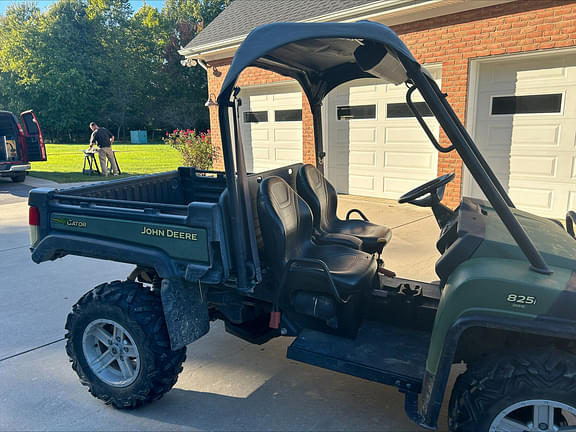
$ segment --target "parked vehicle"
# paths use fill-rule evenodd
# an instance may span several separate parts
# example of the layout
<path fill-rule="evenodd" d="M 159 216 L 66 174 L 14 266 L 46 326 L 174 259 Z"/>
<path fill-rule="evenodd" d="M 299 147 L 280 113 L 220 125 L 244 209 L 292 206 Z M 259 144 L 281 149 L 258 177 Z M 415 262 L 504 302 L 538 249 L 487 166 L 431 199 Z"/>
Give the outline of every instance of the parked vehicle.
<path fill-rule="evenodd" d="M 159 398 L 175 384 L 189 344 L 208 332 L 210 320 L 223 320 L 228 332 L 258 345 L 280 335 L 297 337 L 287 351 L 289 358 L 396 387 L 405 395 L 406 414 L 423 428 L 435 429 L 452 365 L 463 361 L 468 369 L 458 377 L 449 399 L 449 420 L 451 431 L 529 431 L 576 430 L 576 240 L 557 222 L 517 210 L 436 84 L 393 31 L 382 25 L 366 21 L 357 23 L 275 23 L 255 29 L 238 49 L 218 97 L 225 173 L 190 169 L 62 190 L 34 189 L 29 196 L 33 261 L 40 263 L 70 254 L 136 264 L 127 280 L 101 284 L 78 300 L 67 320 L 67 351 L 75 371 L 94 396 L 118 408 L 132 408 Z M 464 198 L 455 211 L 440 204 L 445 188 L 455 175 L 445 174 L 403 195 L 399 201 L 431 208 L 442 231 L 436 245 L 442 255 L 435 265 L 440 282 L 428 283 L 397 277 L 383 266 L 391 230 L 362 219 L 336 219 L 337 195 L 322 174 L 321 102 L 332 89 L 348 81 L 370 77 L 407 87 L 407 104 L 439 152 L 457 152 L 489 201 Z M 318 168 L 298 163 L 262 173 L 247 174 L 238 123 L 239 91 L 235 83 L 243 70 L 254 65 L 298 80 L 309 100 L 314 120 Z M 440 146 L 412 102 L 413 92 L 419 92 L 452 143 L 448 148 Z"/>
<path fill-rule="evenodd" d="M 23 182 L 26 176 L 26 172 L 31 169 L 30 162 L 46 160 L 46 152 L 39 123 L 34 112 L 30 110 L 21 113 L 22 127 L 13 113 L 6 111 L 0 111 L 0 177 L 9 177 L 15 182 Z"/>

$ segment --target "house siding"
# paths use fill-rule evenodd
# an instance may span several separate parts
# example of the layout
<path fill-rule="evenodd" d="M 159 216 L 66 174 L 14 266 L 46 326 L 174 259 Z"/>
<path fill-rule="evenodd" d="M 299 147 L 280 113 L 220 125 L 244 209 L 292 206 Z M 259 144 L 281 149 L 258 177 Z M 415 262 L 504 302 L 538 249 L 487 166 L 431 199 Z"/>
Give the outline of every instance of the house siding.
<path fill-rule="evenodd" d="M 461 121 L 465 123 L 470 60 L 483 57 L 539 51 L 576 46 L 576 1 L 543 0 L 539 1 L 522 0 L 516 2 L 400 25 L 392 27 L 411 50 L 415 57 L 423 64 L 436 63 L 442 65 L 442 90 L 448 94 L 448 100 Z M 438 175 L 455 171 L 456 177 L 446 190 L 444 202 L 453 207 L 459 204 L 462 192 L 462 162 L 456 152 L 439 154 Z M 303 94 L 303 161 L 314 164 L 315 159 L 312 120 L 309 104 Z M 257 68 L 248 68 L 241 75 L 238 83 L 241 87 L 277 83 L 288 78 Z M 232 59 L 227 59 L 215 65 L 221 75 L 215 76 L 210 70 L 208 74 L 209 92 L 217 95 Z M 214 146 L 221 146 L 218 122 L 217 107 L 211 107 L 210 112 Z M 445 147 L 451 143 L 442 131 L 439 142 Z M 220 158 L 215 165 L 218 169 L 224 168 Z"/>

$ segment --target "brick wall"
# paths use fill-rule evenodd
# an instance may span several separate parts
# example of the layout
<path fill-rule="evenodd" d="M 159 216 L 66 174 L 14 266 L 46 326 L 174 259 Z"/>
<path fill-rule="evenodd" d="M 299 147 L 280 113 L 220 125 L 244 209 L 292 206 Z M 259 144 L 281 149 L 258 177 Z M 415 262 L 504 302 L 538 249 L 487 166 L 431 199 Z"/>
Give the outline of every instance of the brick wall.
<path fill-rule="evenodd" d="M 465 122 L 470 59 L 490 56 L 576 46 L 576 0 L 520 0 L 515 2 L 416 22 L 393 27 L 421 63 L 442 63 L 442 90 L 448 93 L 448 100 L 461 120 Z M 461 197 L 462 181 L 462 162 L 456 153 L 439 154 L 438 175 L 455 171 L 457 176 L 447 189 L 444 201 L 451 206 L 457 205 Z M 311 113 L 305 96 L 303 96 L 303 160 L 313 164 L 315 159 Z M 252 67 L 243 72 L 238 83 L 242 86 L 277 82 L 287 78 Z M 209 92 L 217 95 L 230 62 L 228 58 L 217 67 L 222 74 L 218 78 L 208 72 Z M 211 122 L 215 145 L 221 145 L 218 129 L 217 108 L 211 108 Z M 440 143 L 445 146 L 450 145 L 447 137 L 441 132 Z"/>

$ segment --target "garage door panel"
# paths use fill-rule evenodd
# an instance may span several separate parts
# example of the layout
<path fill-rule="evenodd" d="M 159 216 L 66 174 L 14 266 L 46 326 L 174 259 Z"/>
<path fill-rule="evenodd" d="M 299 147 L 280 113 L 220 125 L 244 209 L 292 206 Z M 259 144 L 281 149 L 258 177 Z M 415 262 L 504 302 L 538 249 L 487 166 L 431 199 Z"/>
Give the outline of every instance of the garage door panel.
<path fill-rule="evenodd" d="M 349 161 L 350 165 L 359 165 L 371 167 L 376 167 L 376 151 L 351 151 L 349 155 L 350 160 Z"/>
<path fill-rule="evenodd" d="M 267 128 L 266 129 L 260 128 L 251 128 L 253 129 L 248 129 L 249 133 L 251 133 L 252 138 L 251 140 L 252 142 L 261 141 L 268 141 L 269 137 L 269 132 Z"/>
<path fill-rule="evenodd" d="M 374 190 L 375 178 L 372 176 L 350 175 L 350 182 L 354 185 L 355 190 L 372 191 Z"/>
<path fill-rule="evenodd" d="M 300 92 L 293 92 L 289 93 L 278 93 L 270 95 L 270 101 L 274 106 L 276 108 L 280 108 L 287 105 L 293 107 L 291 106 L 297 107 L 301 107 L 302 96 Z"/>
<path fill-rule="evenodd" d="M 383 179 L 383 191 L 388 194 L 389 197 L 398 197 L 410 190 L 422 184 L 421 179 L 415 179 L 405 178 L 401 173 L 402 177 L 394 177 L 388 176 Z"/>
<path fill-rule="evenodd" d="M 539 62 L 529 59 L 519 60 L 500 63 L 497 67 L 488 68 L 482 76 L 480 80 L 482 87 L 487 86 L 492 86 L 495 90 L 498 86 L 512 88 L 520 83 L 525 83 L 529 85 L 539 84 L 543 82 L 547 83 L 551 80 L 565 80 L 568 75 L 567 65 L 574 63 L 574 56 L 571 58 L 559 56 L 548 56 L 542 58 Z"/>
<path fill-rule="evenodd" d="M 357 143 L 366 143 L 375 144 L 377 137 L 377 132 L 375 127 L 370 127 L 366 128 L 355 128 L 351 130 L 348 128 L 338 128 L 337 142 L 346 145 L 350 142 Z"/>
<path fill-rule="evenodd" d="M 508 132 L 512 139 L 512 146 L 550 147 L 560 147 L 561 128 L 560 124 L 538 124 L 524 125 L 518 122 L 515 123 L 513 128 L 513 132 Z"/>
<path fill-rule="evenodd" d="M 513 155 L 510 162 L 510 176 L 526 176 L 530 177 L 534 176 L 547 177 L 553 179 L 557 173 L 557 165 L 558 159 L 554 157 L 525 156 Z"/>
<path fill-rule="evenodd" d="M 300 149 L 275 148 L 275 160 L 282 162 L 298 162 L 301 158 L 301 154 L 299 150 Z"/>
<path fill-rule="evenodd" d="M 541 211 L 551 212 L 553 208 L 554 191 L 547 189 L 526 188 L 510 186 L 509 191 L 510 196 L 513 201 L 519 207 Z"/>
<path fill-rule="evenodd" d="M 300 144 L 302 132 L 301 127 L 285 128 L 280 128 L 276 127 L 274 130 L 274 138 L 275 142 L 292 142 L 294 146 L 299 146 Z"/>
<path fill-rule="evenodd" d="M 409 152 L 411 153 L 403 152 L 386 152 L 384 162 L 384 168 L 402 168 L 416 170 L 424 170 L 427 172 L 433 171 L 434 167 L 435 160 L 432 154 L 428 152 L 419 153 Z"/>
<path fill-rule="evenodd" d="M 576 209 L 576 191 L 570 191 L 572 192 L 568 192 L 568 205 L 566 209 L 564 210 Z"/>
<path fill-rule="evenodd" d="M 572 180 L 576 180 L 576 156 L 573 156 L 571 159 L 570 163 L 571 167 L 571 178 Z"/>
<path fill-rule="evenodd" d="M 385 131 L 386 142 L 389 144 L 402 143 L 410 143 L 412 144 L 422 142 L 428 139 L 424 131 L 417 127 L 388 127 Z"/>
<path fill-rule="evenodd" d="M 270 159 L 270 149 L 266 147 L 253 147 L 252 150 L 253 160 L 264 161 Z"/>

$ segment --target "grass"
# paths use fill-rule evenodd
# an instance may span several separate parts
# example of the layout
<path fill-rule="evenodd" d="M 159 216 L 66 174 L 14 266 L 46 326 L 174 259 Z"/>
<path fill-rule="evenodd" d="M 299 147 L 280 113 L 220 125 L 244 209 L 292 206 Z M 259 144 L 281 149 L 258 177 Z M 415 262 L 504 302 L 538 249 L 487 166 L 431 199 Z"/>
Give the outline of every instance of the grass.
<path fill-rule="evenodd" d="M 84 156 L 82 150 L 87 149 L 87 145 L 69 144 L 46 144 L 47 162 L 33 162 L 29 175 L 61 183 L 66 183 L 101 180 L 109 180 L 137 175 L 161 172 L 173 170 L 182 165 L 179 153 L 174 149 L 164 144 L 116 144 L 112 146 L 116 153 L 116 157 L 122 174 L 118 177 L 100 177 L 96 175 L 88 175 L 82 174 Z"/>

